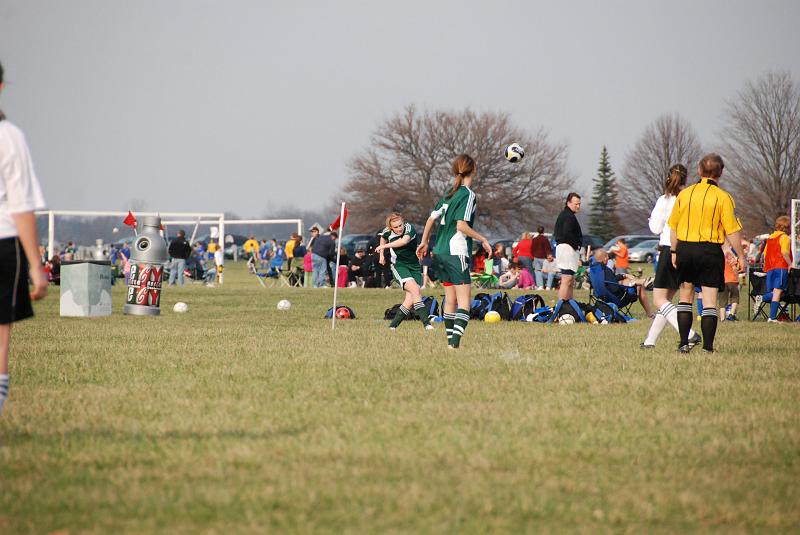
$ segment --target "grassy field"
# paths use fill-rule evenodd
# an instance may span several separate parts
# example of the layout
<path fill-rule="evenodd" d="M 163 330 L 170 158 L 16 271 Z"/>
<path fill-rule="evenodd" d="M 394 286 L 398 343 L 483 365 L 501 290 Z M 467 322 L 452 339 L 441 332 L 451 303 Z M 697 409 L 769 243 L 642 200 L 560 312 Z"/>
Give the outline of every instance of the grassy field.
<path fill-rule="evenodd" d="M 339 322 L 334 333 L 322 315 L 331 304 L 332 290 L 263 289 L 239 265 L 226 271 L 227 284 L 213 289 L 197 285 L 164 290 L 161 318 L 122 316 L 123 288 L 116 286 L 113 317 L 92 319 L 59 319 L 57 289 L 36 308 L 37 316 L 15 328 L 12 349 L 12 395 L 0 420 L 0 533 L 279 533 L 692 532 L 798 532 L 800 521 L 800 324 L 728 323 L 720 326 L 716 355 L 675 353 L 677 334 L 666 330 L 655 351 L 638 350 L 650 322 L 606 326 L 471 322 L 459 352 L 446 350 L 443 328 L 426 333 L 417 322 L 388 332 L 382 311 L 402 299 L 400 290 L 344 289 L 339 300 L 355 309 L 359 319 Z M 281 297 L 294 303 L 288 313 L 275 310 Z M 188 314 L 172 313 L 176 301 L 188 302 Z"/>

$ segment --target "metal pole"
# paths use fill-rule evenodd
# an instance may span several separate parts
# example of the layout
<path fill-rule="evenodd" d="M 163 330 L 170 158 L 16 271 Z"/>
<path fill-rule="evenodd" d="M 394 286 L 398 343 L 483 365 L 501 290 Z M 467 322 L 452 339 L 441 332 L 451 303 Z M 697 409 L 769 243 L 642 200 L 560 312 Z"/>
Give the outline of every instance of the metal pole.
<path fill-rule="evenodd" d="M 221 259 L 222 257 L 222 268 L 218 277 L 220 285 L 223 284 L 224 278 L 224 264 L 225 256 L 224 252 L 225 248 L 225 219 L 224 214 L 220 216 L 219 223 L 219 232 L 220 230 L 219 242 L 222 252 Z"/>
<path fill-rule="evenodd" d="M 335 329 L 336 310 L 337 302 L 338 283 L 339 273 L 339 264 L 340 258 L 339 254 L 341 241 L 343 232 L 344 213 L 345 207 L 345 202 L 342 202 L 339 220 L 338 237 L 335 255 L 336 253 L 336 268 L 334 278 L 333 309 L 332 307 L 332 329 Z"/>
<path fill-rule="evenodd" d="M 54 213 L 51 209 L 48 213 L 48 260 L 52 259 L 54 255 L 54 246 L 55 248 L 54 239 Z"/>
<path fill-rule="evenodd" d="M 798 266 L 798 253 L 797 249 L 798 235 L 798 217 L 797 208 L 800 203 L 800 199 L 793 199 L 791 202 L 791 246 L 793 265 Z"/>

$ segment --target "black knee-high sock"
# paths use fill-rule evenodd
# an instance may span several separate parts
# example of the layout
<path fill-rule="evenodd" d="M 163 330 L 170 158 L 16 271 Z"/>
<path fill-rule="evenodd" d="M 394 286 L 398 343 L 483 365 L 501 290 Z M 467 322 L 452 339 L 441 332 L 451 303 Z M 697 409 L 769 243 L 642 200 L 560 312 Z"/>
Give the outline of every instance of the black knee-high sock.
<path fill-rule="evenodd" d="M 692 307 L 691 303 L 681 302 L 677 306 L 677 319 L 680 337 L 680 346 L 688 345 L 689 333 L 692 325 L 693 315 Z"/>
<path fill-rule="evenodd" d="M 703 336 L 703 348 L 710 351 L 713 351 L 713 344 L 718 322 L 718 310 L 715 308 L 704 308 L 702 312 L 701 323 L 701 328 Z"/>

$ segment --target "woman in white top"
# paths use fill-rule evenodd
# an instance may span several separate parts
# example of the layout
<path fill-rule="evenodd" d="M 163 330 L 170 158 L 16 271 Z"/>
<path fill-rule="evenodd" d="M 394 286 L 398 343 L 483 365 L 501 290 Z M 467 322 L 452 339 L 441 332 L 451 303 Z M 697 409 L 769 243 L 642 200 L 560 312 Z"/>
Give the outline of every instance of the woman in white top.
<path fill-rule="evenodd" d="M 656 268 L 653 292 L 653 303 L 657 310 L 646 340 L 639 345 L 643 349 L 652 349 L 666 324 L 670 323 L 678 332 L 677 315 L 677 309 L 672 303 L 672 299 L 679 287 L 678 274 L 671 261 L 670 238 L 671 229 L 666 223 L 670 216 L 677 196 L 686 184 L 687 176 L 687 170 L 684 165 L 676 164 L 671 167 L 665 184 L 664 193 L 657 201 L 649 219 L 650 230 L 655 234 L 659 234 L 659 256 Z M 700 336 L 692 330 L 689 339 L 689 344 L 693 346 L 701 341 Z"/>
<path fill-rule="evenodd" d="M 0 111 L 0 412 L 9 391 L 8 359 L 12 323 L 33 316 L 31 300 L 41 299 L 46 293 L 48 282 L 42 267 L 37 245 L 38 237 L 34 211 L 45 207 L 41 189 L 34 175 L 29 153 L 23 134 L 18 128 L 5 119 Z M 0 64 L 0 91 L 3 87 L 3 70 Z M 28 294 L 28 280 L 29 276 L 34 288 Z"/>

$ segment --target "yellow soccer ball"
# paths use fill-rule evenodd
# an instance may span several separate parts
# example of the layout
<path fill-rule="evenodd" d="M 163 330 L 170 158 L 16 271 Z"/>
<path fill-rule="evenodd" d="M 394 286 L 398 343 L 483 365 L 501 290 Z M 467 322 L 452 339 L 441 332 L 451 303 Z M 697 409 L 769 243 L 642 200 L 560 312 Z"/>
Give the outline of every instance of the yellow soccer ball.
<path fill-rule="evenodd" d="M 495 311 L 490 311 L 485 314 L 484 321 L 487 323 L 494 323 L 499 322 L 501 321 L 501 317 L 499 313 Z"/>

